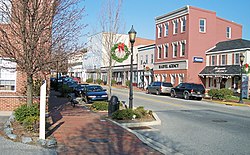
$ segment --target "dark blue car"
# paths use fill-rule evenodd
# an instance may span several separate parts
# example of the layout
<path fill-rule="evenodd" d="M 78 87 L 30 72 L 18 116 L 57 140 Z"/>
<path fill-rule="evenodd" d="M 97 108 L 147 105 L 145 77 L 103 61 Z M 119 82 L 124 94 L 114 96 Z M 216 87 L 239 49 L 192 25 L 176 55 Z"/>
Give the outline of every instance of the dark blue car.
<path fill-rule="evenodd" d="M 81 96 L 82 93 L 87 85 L 90 85 L 88 84 L 78 84 L 77 87 L 75 87 L 73 91 L 74 91 L 76 97 L 77 96 Z"/>
<path fill-rule="evenodd" d="M 83 95 L 83 99 L 84 99 L 86 103 L 93 103 L 95 101 L 106 101 L 108 100 L 108 96 L 105 88 L 104 90 L 101 86 L 97 85 L 87 85 L 85 88 L 85 89 L 82 94 Z"/>

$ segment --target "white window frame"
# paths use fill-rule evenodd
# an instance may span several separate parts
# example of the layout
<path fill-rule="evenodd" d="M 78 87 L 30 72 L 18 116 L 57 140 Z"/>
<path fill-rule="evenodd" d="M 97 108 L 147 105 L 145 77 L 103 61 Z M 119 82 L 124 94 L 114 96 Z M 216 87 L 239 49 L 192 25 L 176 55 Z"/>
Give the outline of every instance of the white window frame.
<path fill-rule="evenodd" d="M 164 45 L 164 58 L 168 58 L 169 54 L 169 44 L 168 43 Z M 167 57 L 166 55 L 167 53 Z M 166 47 L 167 47 L 167 48 L 166 49 Z"/>
<path fill-rule="evenodd" d="M 151 54 L 151 64 L 155 63 L 154 62 L 154 54 Z"/>
<path fill-rule="evenodd" d="M 174 75 L 170 75 L 171 80 L 170 78 L 172 85 L 174 85 L 176 81 L 176 76 Z"/>
<path fill-rule="evenodd" d="M 1 85 L 6 82 L 7 83 L 2 86 L 14 86 L 14 90 L 0 90 L 0 92 L 16 92 L 16 74 L 17 76 L 16 69 L 16 63 L 8 61 L 8 59 L 6 58 L 4 59 L 0 58 L 1 62 L 0 60 L 0 85 Z"/>
<path fill-rule="evenodd" d="M 165 28 L 164 31 L 165 29 L 164 33 L 164 37 L 168 36 L 169 32 L 169 22 L 166 22 L 164 25 Z"/>
<path fill-rule="evenodd" d="M 148 64 L 148 55 L 145 55 L 145 63 Z"/>
<path fill-rule="evenodd" d="M 161 39 L 162 33 L 162 24 L 160 24 L 157 26 L 158 30 L 158 35 L 157 33 L 159 39 L 160 37 Z"/>
<path fill-rule="evenodd" d="M 173 21 L 172 19 L 173 27 L 173 34 L 177 34 L 178 32 L 178 19 L 174 19 Z"/>
<path fill-rule="evenodd" d="M 224 54 L 222 55 L 221 56 L 221 65 L 226 65 L 226 55 Z M 225 58 L 224 60 L 224 64 L 223 61 L 223 56 Z"/>
<path fill-rule="evenodd" d="M 143 62 L 143 55 L 141 55 L 140 58 L 140 63 L 142 66 Z"/>
<path fill-rule="evenodd" d="M 211 66 L 215 66 L 216 62 L 215 63 L 216 59 L 216 57 L 217 56 L 213 55 L 211 57 Z M 213 58 L 214 58 L 214 59 L 213 60 Z"/>
<path fill-rule="evenodd" d="M 240 53 L 235 53 L 234 56 L 234 64 L 236 65 L 240 64 Z M 237 60 L 236 55 L 238 55 L 238 59 Z"/>
<path fill-rule="evenodd" d="M 180 44 L 180 57 L 181 57 L 185 56 L 186 52 L 186 40 L 181 41 L 179 42 Z M 182 48 L 184 43 L 185 47 L 184 56 L 183 54 L 183 50 L 182 52 L 183 49 Z"/>
<path fill-rule="evenodd" d="M 199 19 L 199 32 L 204 33 L 206 33 L 206 19 L 202 18 L 203 19 Z M 204 25 L 201 25 L 201 21 L 204 21 Z M 203 27 L 203 31 L 202 29 Z"/>
<path fill-rule="evenodd" d="M 229 39 L 231 39 L 231 27 L 228 26 L 226 29 L 226 37 Z"/>
<path fill-rule="evenodd" d="M 178 54 L 178 42 L 173 42 L 172 44 L 173 54 L 173 58 L 176 58 Z M 175 55 L 176 52 L 176 57 Z M 176 46 L 176 47 L 175 48 L 175 46 Z M 176 51 L 175 52 L 175 50 L 176 50 Z"/>
<path fill-rule="evenodd" d="M 186 16 L 182 17 L 180 21 L 181 21 L 181 33 L 185 32 L 186 30 Z M 185 25 L 184 23 L 185 20 Z M 184 28 L 185 28 L 185 29 L 184 30 Z"/>
<path fill-rule="evenodd" d="M 162 48 L 162 46 L 160 44 L 157 48 L 157 59 L 161 59 Z M 161 50 L 159 50 L 160 48 Z M 160 51 L 160 52 L 159 53 L 159 51 Z"/>

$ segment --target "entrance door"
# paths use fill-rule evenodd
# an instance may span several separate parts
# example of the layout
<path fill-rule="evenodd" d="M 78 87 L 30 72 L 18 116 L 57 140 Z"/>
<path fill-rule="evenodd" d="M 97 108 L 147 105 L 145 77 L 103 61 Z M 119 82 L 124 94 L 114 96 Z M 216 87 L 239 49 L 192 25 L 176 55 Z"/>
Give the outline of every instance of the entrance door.
<path fill-rule="evenodd" d="M 222 78 L 220 85 L 220 89 L 225 88 L 226 83 L 227 79 L 226 78 Z"/>

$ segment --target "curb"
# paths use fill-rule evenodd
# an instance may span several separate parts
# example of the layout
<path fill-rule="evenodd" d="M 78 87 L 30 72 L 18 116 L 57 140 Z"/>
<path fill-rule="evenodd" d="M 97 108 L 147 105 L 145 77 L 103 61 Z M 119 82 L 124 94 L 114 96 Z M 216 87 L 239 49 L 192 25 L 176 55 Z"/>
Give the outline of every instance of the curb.
<path fill-rule="evenodd" d="M 119 123 L 123 126 L 128 127 L 135 127 L 146 126 L 161 125 L 161 121 L 158 116 L 154 113 L 152 113 L 154 118 L 155 118 L 155 121 L 145 122 L 131 123 Z"/>
<path fill-rule="evenodd" d="M 220 101 L 216 101 L 205 99 L 204 101 L 208 102 L 212 103 L 210 102 L 214 103 L 227 105 L 234 106 L 239 106 L 246 107 L 250 107 L 250 105 L 242 103 L 243 104 L 238 103 L 230 102 L 225 101 L 227 102 Z"/>
<path fill-rule="evenodd" d="M 106 119 L 117 125 L 128 131 L 133 134 L 142 141 L 142 142 L 155 150 L 156 150 L 163 154 L 174 154 L 177 152 L 172 149 L 168 147 L 167 147 L 160 143 L 150 138 L 144 136 L 128 128 L 129 127 L 149 126 L 152 125 L 161 125 L 161 121 L 158 116 L 154 113 L 153 114 L 153 115 L 156 120 L 156 121 L 147 122 L 137 123 L 118 123 L 108 118 Z M 178 153 L 178 155 L 183 155 L 180 153 Z"/>
<path fill-rule="evenodd" d="M 128 131 L 133 134 L 142 141 L 142 142 L 155 150 L 159 151 L 160 153 L 167 154 L 172 154 L 176 152 L 172 149 L 165 146 L 160 143 L 149 138 L 147 138 L 140 134 L 132 130 L 125 126 L 110 119 L 108 119 L 108 120 L 117 125 Z"/>

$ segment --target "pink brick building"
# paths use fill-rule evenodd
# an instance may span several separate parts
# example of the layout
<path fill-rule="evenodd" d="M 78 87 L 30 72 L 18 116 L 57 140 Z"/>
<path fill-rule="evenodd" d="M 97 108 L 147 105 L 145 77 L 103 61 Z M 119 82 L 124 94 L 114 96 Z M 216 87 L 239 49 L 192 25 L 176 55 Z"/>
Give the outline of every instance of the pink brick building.
<path fill-rule="evenodd" d="M 206 10 L 190 6 L 187 6 L 161 16 L 155 17 L 156 34 L 155 63 L 154 67 L 154 71 L 155 81 L 166 81 L 170 82 L 175 85 L 176 85 L 182 82 L 206 83 L 198 75 L 206 65 L 206 51 L 212 48 L 219 42 L 228 40 L 237 39 L 242 37 L 242 26 L 238 24 L 221 18 L 216 16 L 216 12 Z"/>

